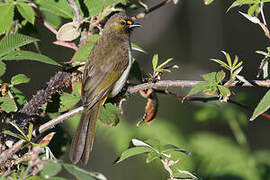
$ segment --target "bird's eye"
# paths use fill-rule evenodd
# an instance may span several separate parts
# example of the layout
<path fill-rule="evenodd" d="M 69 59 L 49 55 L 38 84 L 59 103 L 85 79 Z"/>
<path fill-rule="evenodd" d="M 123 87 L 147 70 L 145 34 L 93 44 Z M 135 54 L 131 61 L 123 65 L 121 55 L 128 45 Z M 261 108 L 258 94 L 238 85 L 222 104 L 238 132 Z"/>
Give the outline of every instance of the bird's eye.
<path fill-rule="evenodd" d="M 126 20 L 121 20 L 120 23 L 121 25 L 125 25 L 127 23 Z"/>

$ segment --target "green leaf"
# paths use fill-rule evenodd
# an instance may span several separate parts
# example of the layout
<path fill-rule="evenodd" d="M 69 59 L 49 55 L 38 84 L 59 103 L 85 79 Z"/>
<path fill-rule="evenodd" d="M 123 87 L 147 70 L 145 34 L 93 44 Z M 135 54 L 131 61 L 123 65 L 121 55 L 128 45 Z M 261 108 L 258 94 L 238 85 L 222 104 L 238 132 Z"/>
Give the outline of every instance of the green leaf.
<path fill-rule="evenodd" d="M 107 178 L 103 175 L 101 173 L 91 172 L 86 171 L 77 167 L 77 166 L 70 164 L 63 164 L 65 169 L 74 176 L 77 178 L 75 179 L 86 180 L 107 180 Z"/>
<path fill-rule="evenodd" d="M 4 130 L 3 133 L 8 135 L 19 139 L 26 140 L 24 136 L 23 135 L 14 133 L 8 130 Z"/>
<path fill-rule="evenodd" d="M 52 13 L 48 11 L 42 11 L 43 16 L 45 21 L 49 24 L 51 25 L 56 29 L 58 29 L 60 26 L 62 22 L 61 19 L 61 17 L 57 16 L 56 16 Z"/>
<path fill-rule="evenodd" d="M 159 152 L 161 147 L 160 145 L 160 141 L 156 139 L 148 139 L 144 142 L 146 143 L 152 147 L 153 150 L 154 148 L 154 150 Z"/>
<path fill-rule="evenodd" d="M 225 72 L 224 71 L 220 71 L 216 73 L 216 83 L 221 83 L 222 81 L 225 77 Z"/>
<path fill-rule="evenodd" d="M 211 4 L 214 0 L 204 0 L 204 4 L 207 5 Z"/>
<path fill-rule="evenodd" d="M 218 88 L 221 95 L 225 96 L 229 96 L 231 93 L 229 89 L 228 88 L 221 85 L 218 85 Z"/>
<path fill-rule="evenodd" d="M 16 6 L 21 15 L 29 22 L 33 24 L 34 24 L 35 17 L 35 13 L 32 7 L 30 6 L 26 3 L 22 2 L 18 2 L 17 4 L 16 2 Z"/>
<path fill-rule="evenodd" d="M 78 97 L 68 93 L 63 93 L 60 97 L 60 105 L 59 112 L 63 112 L 68 110 L 72 108 L 80 101 L 80 97 Z"/>
<path fill-rule="evenodd" d="M 28 138 L 30 142 L 32 139 L 33 127 L 34 127 L 32 123 L 30 123 L 29 125 L 28 134 Z"/>
<path fill-rule="evenodd" d="M 25 179 L 28 180 L 48 180 L 39 176 L 32 176 Z"/>
<path fill-rule="evenodd" d="M 19 133 L 23 136 L 25 140 L 28 140 L 27 136 L 23 129 L 20 128 L 17 124 L 10 121 L 9 123 L 18 131 L 19 131 Z"/>
<path fill-rule="evenodd" d="M 38 39 L 28 36 L 17 33 L 13 34 L 6 36 L 0 41 L 0 57 L 6 54 L 15 49 L 27 44 L 38 41 Z"/>
<path fill-rule="evenodd" d="M 139 147 L 133 147 L 128 149 L 123 152 L 122 153 L 120 157 L 119 157 L 115 163 L 118 163 L 124 160 L 133 156 L 141 154 L 146 153 L 153 151 L 151 148 L 143 146 Z"/>
<path fill-rule="evenodd" d="M 267 92 L 261 100 L 255 109 L 251 118 L 250 119 L 251 121 L 255 119 L 257 117 L 264 112 L 269 109 L 270 105 L 270 90 L 267 91 Z"/>
<path fill-rule="evenodd" d="M 209 84 L 206 80 L 205 82 L 201 82 L 197 84 L 191 89 L 187 95 L 188 96 L 195 94 L 196 94 L 202 91 L 208 87 L 209 87 Z"/>
<path fill-rule="evenodd" d="M 223 67 L 229 70 L 230 70 L 230 68 L 226 63 L 221 60 L 217 59 L 209 59 L 212 61 L 216 62 L 222 66 Z"/>
<path fill-rule="evenodd" d="M 211 72 L 213 73 L 204 74 L 203 73 L 202 78 L 207 81 L 212 83 L 216 83 L 216 77 L 217 73 L 215 72 Z"/>
<path fill-rule="evenodd" d="M 120 110 L 115 104 L 109 103 L 107 103 L 103 106 L 102 106 L 99 112 L 99 119 L 104 123 L 111 126 L 116 126 L 119 122 L 118 115 L 120 114 Z"/>
<path fill-rule="evenodd" d="M 162 153 L 170 152 L 171 151 L 175 151 L 182 152 L 188 155 L 192 155 L 190 154 L 192 153 L 184 149 L 182 149 L 176 146 L 171 144 L 168 144 L 162 147 Z"/>
<path fill-rule="evenodd" d="M 1 5 L 0 3 L 0 35 L 4 33 L 5 31 L 9 31 L 9 30 L 11 27 L 13 19 L 14 13 L 14 5 L 12 4 L 7 4 L 2 3 Z"/>
<path fill-rule="evenodd" d="M 132 139 L 131 141 L 133 145 L 139 147 L 139 146 L 143 146 L 148 147 L 152 149 L 153 147 L 147 143 L 143 141 L 136 139 Z"/>
<path fill-rule="evenodd" d="M 17 108 L 14 101 L 10 98 L 8 97 L 0 97 L 0 110 L 7 112 L 7 113 L 14 112 L 18 109 Z"/>
<path fill-rule="evenodd" d="M 232 67 L 232 63 L 230 55 L 226 52 L 225 51 L 221 51 L 226 57 L 226 59 L 230 68 Z"/>
<path fill-rule="evenodd" d="M 236 0 L 236 2 L 235 0 L 229 8 L 228 7 L 227 13 L 231 8 L 235 7 L 245 5 L 251 4 L 249 5 L 260 2 L 259 0 Z"/>
<path fill-rule="evenodd" d="M 10 89 L 12 92 L 14 96 L 15 101 L 19 104 L 20 108 L 21 107 L 26 103 L 26 98 L 22 92 L 23 91 L 21 91 L 14 87 L 10 87 Z"/>
<path fill-rule="evenodd" d="M 131 43 L 131 48 L 132 50 L 141 52 L 146 54 L 147 53 L 144 49 L 133 43 Z"/>
<path fill-rule="evenodd" d="M 29 79 L 26 75 L 22 74 L 20 74 L 13 76 L 11 79 L 11 83 L 12 85 L 16 85 L 24 83 L 28 83 L 30 81 L 30 77 Z"/>
<path fill-rule="evenodd" d="M 170 58 L 168 59 L 157 67 L 158 71 L 159 70 L 162 68 L 171 61 L 174 59 L 172 58 Z"/>
<path fill-rule="evenodd" d="M 248 10 L 248 14 L 251 16 L 257 16 L 258 13 L 260 8 L 259 5 L 259 3 L 254 3 L 256 4 L 251 5 Z"/>
<path fill-rule="evenodd" d="M 73 18 L 73 13 L 72 9 L 68 3 L 68 1 L 64 0 L 57 0 L 59 1 L 51 0 L 38 0 L 36 1 L 40 6 L 40 10 L 45 11 L 47 11 L 58 16 L 60 16 L 64 18 Z"/>
<path fill-rule="evenodd" d="M 52 59 L 44 55 L 30 51 L 18 50 L 17 51 L 13 51 L 9 53 L 5 56 L 0 58 L 0 60 L 27 60 L 40 62 L 53 65 L 61 66 L 61 65 Z"/>
<path fill-rule="evenodd" d="M 103 5 L 103 1 L 101 0 L 84 0 L 84 2 L 90 13 L 90 16 L 96 16 L 101 12 Z M 105 3 L 104 7 L 106 7 L 107 11 L 112 11 L 114 9 L 113 6 L 119 3 L 125 4 L 127 2 L 124 0 L 106 0 Z M 111 10 L 107 9 L 110 8 Z"/>
<path fill-rule="evenodd" d="M 0 62 L 0 76 L 2 76 L 6 71 L 6 64 L 1 61 Z"/>
<path fill-rule="evenodd" d="M 95 43 L 99 38 L 101 36 L 95 35 L 91 36 L 90 36 L 89 40 L 90 42 L 79 48 L 75 53 L 73 57 L 73 59 L 77 62 L 83 62 L 87 61 L 88 56 L 89 56 L 92 49 Z"/>
<path fill-rule="evenodd" d="M 44 167 L 41 172 L 41 176 L 45 177 L 43 178 L 48 178 L 54 176 L 60 172 L 62 168 L 62 165 L 61 164 L 57 162 L 50 161 L 44 165 Z"/>
<path fill-rule="evenodd" d="M 161 157 L 161 154 L 156 152 L 157 151 L 150 151 L 152 152 L 148 153 L 146 160 L 146 163 L 150 163 L 152 161 Z"/>
<path fill-rule="evenodd" d="M 153 57 L 152 62 L 153 68 L 156 72 L 158 61 L 158 54 L 155 54 Z"/>

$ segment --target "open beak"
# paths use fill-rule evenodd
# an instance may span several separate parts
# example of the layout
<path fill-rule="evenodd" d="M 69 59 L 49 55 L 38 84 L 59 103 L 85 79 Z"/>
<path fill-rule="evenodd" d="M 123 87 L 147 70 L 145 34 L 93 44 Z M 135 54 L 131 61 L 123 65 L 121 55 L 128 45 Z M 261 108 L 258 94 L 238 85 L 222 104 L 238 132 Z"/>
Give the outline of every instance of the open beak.
<path fill-rule="evenodd" d="M 128 26 L 130 30 L 131 29 L 138 27 L 141 27 L 141 24 L 137 23 L 133 23 L 135 24 L 131 24 Z"/>

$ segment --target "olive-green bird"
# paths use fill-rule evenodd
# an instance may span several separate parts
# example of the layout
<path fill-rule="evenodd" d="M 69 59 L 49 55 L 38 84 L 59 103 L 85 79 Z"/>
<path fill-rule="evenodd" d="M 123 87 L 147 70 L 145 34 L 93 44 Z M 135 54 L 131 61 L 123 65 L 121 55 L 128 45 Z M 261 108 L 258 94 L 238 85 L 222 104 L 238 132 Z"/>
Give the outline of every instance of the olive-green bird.
<path fill-rule="evenodd" d="M 84 108 L 79 125 L 71 143 L 70 154 L 70 158 L 73 163 L 77 163 L 80 159 L 85 164 L 87 164 L 94 140 L 99 110 L 108 97 L 113 97 L 119 93 L 123 87 L 127 79 L 132 64 L 131 59 L 131 55 L 130 34 L 133 28 L 141 26 L 139 24 L 135 23 L 125 14 L 121 12 L 114 15 L 107 21 L 101 36 L 94 46 L 87 61 L 83 75 L 82 82 L 82 99 Z"/>

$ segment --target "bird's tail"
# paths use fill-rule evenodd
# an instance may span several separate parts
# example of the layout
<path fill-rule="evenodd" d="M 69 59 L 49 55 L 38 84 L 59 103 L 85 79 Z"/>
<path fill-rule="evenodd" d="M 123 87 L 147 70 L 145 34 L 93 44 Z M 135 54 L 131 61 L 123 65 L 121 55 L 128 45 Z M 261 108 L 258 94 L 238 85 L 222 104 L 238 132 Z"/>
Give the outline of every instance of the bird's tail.
<path fill-rule="evenodd" d="M 70 152 L 69 157 L 70 155 L 70 159 L 75 165 L 80 159 L 85 164 L 87 164 L 89 157 L 90 153 L 92 150 L 97 123 L 99 109 L 102 104 L 102 102 L 98 102 L 89 110 L 90 109 L 85 109 L 82 114 L 81 117 L 80 122 L 71 143 Z"/>

